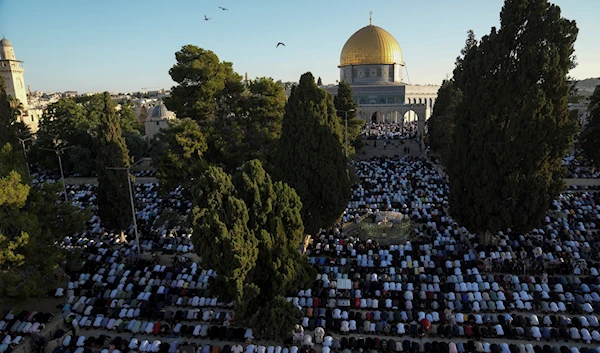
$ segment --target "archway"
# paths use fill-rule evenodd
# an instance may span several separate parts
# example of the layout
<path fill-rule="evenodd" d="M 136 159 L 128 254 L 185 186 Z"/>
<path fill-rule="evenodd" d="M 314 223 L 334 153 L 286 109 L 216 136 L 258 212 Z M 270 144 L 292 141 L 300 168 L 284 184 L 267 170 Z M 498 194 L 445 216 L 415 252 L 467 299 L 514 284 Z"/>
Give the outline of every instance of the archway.
<path fill-rule="evenodd" d="M 371 121 L 372 123 L 376 123 L 378 122 L 377 115 L 378 117 L 378 113 L 376 112 L 375 112 L 373 113 L 372 113 L 370 122 Z"/>
<path fill-rule="evenodd" d="M 410 123 L 418 121 L 418 115 L 414 110 L 410 109 L 403 114 L 403 119 L 404 123 Z"/>

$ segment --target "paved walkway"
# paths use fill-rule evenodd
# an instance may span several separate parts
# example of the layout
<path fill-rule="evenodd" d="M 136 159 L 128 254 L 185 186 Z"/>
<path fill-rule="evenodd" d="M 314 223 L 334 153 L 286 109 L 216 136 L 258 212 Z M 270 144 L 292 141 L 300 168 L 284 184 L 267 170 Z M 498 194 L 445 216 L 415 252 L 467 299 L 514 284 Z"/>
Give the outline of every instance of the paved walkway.
<path fill-rule="evenodd" d="M 565 178 L 566 185 L 590 186 L 596 186 L 600 185 L 600 179 L 598 178 L 593 179 L 591 178 Z"/>
<path fill-rule="evenodd" d="M 90 184 L 97 185 L 98 181 L 96 177 L 70 177 L 65 179 L 67 185 L 73 185 Z M 135 184 L 158 183 L 157 178 L 153 177 L 136 177 L 134 181 Z"/>

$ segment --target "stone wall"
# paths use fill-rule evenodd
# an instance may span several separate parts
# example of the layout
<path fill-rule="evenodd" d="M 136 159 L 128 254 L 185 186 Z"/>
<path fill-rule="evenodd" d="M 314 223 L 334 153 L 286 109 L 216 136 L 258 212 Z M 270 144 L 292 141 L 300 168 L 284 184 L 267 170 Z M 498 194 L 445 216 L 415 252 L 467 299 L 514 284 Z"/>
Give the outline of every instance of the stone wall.
<path fill-rule="evenodd" d="M 46 324 L 45 328 L 40 332 L 40 335 L 44 336 L 49 342 L 46 348 L 46 352 L 52 352 L 57 345 L 56 343 L 60 344 L 61 339 L 51 341 L 52 336 L 57 330 L 62 329 L 66 332 L 68 329 L 64 321 L 64 318 L 60 315 L 56 315 L 50 323 Z M 33 339 L 31 337 L 27 337 L 22 344 L 18 345 L 13 351 L 13 353 L 29 353 L 34 352 L 35 347 L 33 343 Z"/>

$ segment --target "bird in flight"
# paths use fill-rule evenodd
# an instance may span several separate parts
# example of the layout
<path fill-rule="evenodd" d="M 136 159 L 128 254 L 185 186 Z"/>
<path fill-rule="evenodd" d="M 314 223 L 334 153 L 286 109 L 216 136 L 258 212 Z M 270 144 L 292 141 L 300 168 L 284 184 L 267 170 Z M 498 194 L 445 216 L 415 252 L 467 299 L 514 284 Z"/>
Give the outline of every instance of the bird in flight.
<path fill-rule="evenodd" d="M 276 48 L 280 46 L 281 45 L 285 46 L 285 44 L 281 42 L 279 42 L 276 47 Z"/>
<path fill-rule="evenodd" d="M 220 9 L 225 11 L 229 9 L 219 6 L 217 7 L 220 8 Z"/>
<path fill-rule="evenodd" d="M 205 21 L 211 20 L 213 18 L 209 18 L 205 15 L 204 17 Z"/>

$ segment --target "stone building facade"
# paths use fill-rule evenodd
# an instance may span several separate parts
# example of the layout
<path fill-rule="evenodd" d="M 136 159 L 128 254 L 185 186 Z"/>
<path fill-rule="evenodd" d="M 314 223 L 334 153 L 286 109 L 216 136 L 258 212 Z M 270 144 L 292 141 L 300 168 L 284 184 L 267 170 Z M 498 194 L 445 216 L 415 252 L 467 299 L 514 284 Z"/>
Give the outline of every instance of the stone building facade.
<path fill-rule="evenodd" d="M 23 61 L 17 60 L 13 46 L 11 42 L 4 37 L 0 42 L 0 75 L 3 79 L 6 87 L 6 91 L 8 95 L 18 99 L 22 105 L 22 114 L 19 120 L 29 126 L 33 133 L 37 132 L 42 113 L 41 109 L 37 109 L 29 106 L 27 91 L 24 79 L 24 70 Z"/>
<path fill-rule="evenodd" d="M 403 82 L 403 70 L 404 64 L 402 51 L 397 41 L 390 33 L 379 27 L 371 24 L 354 33 L 345 44 L 340 55 L 340 81 L 345 81 L 349 83 L 353 91 L 354 97 L 358 106 L 357 117 L 368 122 L 391 122 L 400 123 L 414 119 L 418 121 L 419 131 L 423 134 L 425 122 L 431 115 L 439 86 L 429 85 L 413 85 Z M 337 93 L 337 86 L 323 87 L 335 96 Z"/>

